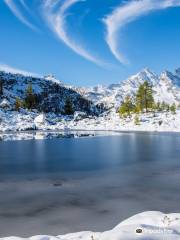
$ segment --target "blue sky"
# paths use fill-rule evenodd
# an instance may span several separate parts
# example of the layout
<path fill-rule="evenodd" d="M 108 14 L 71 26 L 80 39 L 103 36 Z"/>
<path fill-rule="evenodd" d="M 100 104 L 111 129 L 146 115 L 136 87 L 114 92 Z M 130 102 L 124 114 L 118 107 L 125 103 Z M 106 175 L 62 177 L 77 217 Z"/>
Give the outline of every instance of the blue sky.
<path fill-rule="evenodd" d="M 137 72 L 143 68 L 148 67 L 158 73 L 166 69 L 173 70 L 180 67 L 180 0 L 125 0 L 36 0 L 0 0 L 1 17 L 0 26 L 1 30 L 0 45 L 0 68 L 9 68 L 18 69 L 43 75 L 52 73 L 59 79 L 69 84 L 89 86 L 100 84 L 108 84 L 118 82 Z"/>

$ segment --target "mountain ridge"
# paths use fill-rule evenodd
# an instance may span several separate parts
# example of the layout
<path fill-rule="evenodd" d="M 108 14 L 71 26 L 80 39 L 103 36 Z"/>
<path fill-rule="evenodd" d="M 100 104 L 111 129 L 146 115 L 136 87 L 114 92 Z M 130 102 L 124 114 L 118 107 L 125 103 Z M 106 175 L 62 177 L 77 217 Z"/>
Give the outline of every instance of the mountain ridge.
<path fill-rule="evenodd" d="M 153 87 L 154 97 L 156 102 L 164 102 L 170 104 L 174 104 L 172 103 L 178 104 L 180 101 L 180 68 L 176 69 L 174 73 L 167 71 L 163 71 L 159 76 L 147 68 L 146 68 L 136 74 L 131 76 L 125 80 L 120 83 L 115 84 L 111 84 L 108 86 L 98 85 L 97 87 L 87 88 L 87 91 L 84 91 L 84 96 L 86 97 L 95 103 L 103 103 L 107 106 L 112 107 L 118 107 L 123 100 L 127 95 L 134 96 L 136 93 L 138 88 L 144 81 L 148 81 Z"/>
<path fill-rule="evenodd" d="M 41 104 L 39 107 L 47 112 L 63 112 L 65 101 L 65 99 L 69 97 L 72 99 L 73 105 L 75 111 L 83 111 L 89 114 L 98 114 L 108 109 L 114 108 L 118 108 L 125 97 L 128 95 L 134 97 L 138 88 L 144 81 L 148 81 L 152 85 L 154 96 L 156 102 L 164 102 L 170 104 L 180 104 L 180 68 L 176 69 L 173 73 L 166 70 L 158 75 L 148 68 L 144 68 L 144 69 L 119 83 L 114 83 L 107 86 L 99 85 L 92 87 L 77 87 L 65 84 L 61 81 L 57 80 L 53 75 L 48 75 L 44 77 L 27 76 L 22 74 L 0 71 L 0 78 L 4 83 L 4 95 L 0 96 L 1 100 L 6 99 L 12 104 L 16 103 L 14 98 L 18 97 L 23 98 L 27 87 L 28 83 L 32 83 L 34 92 L 40 97 Z"/>
<path fill-rule="evenodd" d="M 14 110 L 15 103 L 17 98 L 24 100 L 25 98 L 27 89 L 29 85 L 32 85 L 33 93 L 36 98 L 36 104 L 35 109 L 39 111 L 59 113 L 63 114 L 65 108 L 66 100 L 70 98 L 74 111 L 83 111 L 90 115 L 99 114 L 101 111 L 100 107 L 84 97 L 79 93 L 72 88 L 67 86 L 58 80 L 52 77 L 44 77 L 26 76 L 22 74 L 13 73 L 2 71 L 0 71 L 0 80 L 3 89 L 0 95 L 0 107 L 6 99 L 6 105 L 10 104 L 7 106 L 7 110 Z"/>

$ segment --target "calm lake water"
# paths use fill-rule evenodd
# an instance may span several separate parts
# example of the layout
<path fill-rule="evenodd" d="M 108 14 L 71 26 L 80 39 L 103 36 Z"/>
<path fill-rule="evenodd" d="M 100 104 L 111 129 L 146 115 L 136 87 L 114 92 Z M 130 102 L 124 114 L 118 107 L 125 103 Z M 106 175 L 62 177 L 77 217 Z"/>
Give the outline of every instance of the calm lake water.
<path fill-rule="evenodd" d="M 104 136 L 77 138 L 42 140 L 16 141 L 0 142 L 0 237 L 12 235 L 25 236 L 41 234 L 49 234 L 56 235 L 70 232 L 86 230 L 103 231 L 113 227 L 126 218 L 143 211 L 154 210 L 166 212 L 180 212 L 180 134 L 172 133 L 123 133 L 113 136 Z"/>

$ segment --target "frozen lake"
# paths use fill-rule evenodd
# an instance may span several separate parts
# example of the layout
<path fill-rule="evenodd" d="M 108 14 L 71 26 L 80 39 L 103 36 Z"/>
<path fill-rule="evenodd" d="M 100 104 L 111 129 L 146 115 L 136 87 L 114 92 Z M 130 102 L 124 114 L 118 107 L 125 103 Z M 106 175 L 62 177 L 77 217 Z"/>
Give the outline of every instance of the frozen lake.
<path fill-rule="evenodd" d="M 113 136 L 95 136 L 93 137 L 43 140 L 16 141 L 0 142 L 0 237 L 12 235 L 27 236 L 41 234 L 49 234 L 56 235 L 71 232 L 84 230 L 103 231 L 113 227 L 126 218 L 142 211 L 155 210 L 166 212 L 180 212 L 180 134 L 176 133 L 123 133 Z"/>

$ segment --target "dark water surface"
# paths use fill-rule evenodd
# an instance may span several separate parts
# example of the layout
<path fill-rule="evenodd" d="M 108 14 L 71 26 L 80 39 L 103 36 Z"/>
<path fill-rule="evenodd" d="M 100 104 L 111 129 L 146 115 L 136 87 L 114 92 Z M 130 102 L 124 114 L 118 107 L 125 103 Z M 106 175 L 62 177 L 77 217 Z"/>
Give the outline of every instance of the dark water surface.
<path fill-rule="evenodd" d="M 180 212 L 180 134 L 172 133 L 124 133 L 117 136 L 113 136 L 43 140 L 17 141 L 0 142 L 0 237 L 12 235 L 27 236 L 41 234 L 49 234 L 56 235 L 69 232 L 88 230 L 102 231 L 113 227 L 121 221 L 132 215 L 143 211 L 154 210 L 169 212 Z"/>

